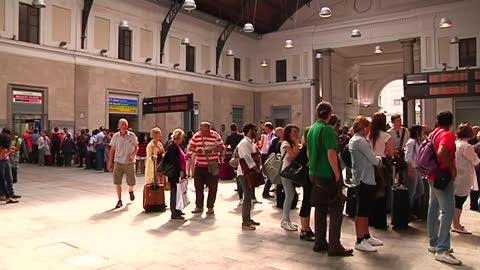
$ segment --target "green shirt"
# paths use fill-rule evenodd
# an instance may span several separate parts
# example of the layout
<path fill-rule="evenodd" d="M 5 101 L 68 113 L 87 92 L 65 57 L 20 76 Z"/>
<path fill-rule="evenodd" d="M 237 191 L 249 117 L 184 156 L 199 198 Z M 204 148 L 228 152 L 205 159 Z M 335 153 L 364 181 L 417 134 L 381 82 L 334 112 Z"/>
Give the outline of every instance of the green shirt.
<path fill-rule="evenodd" d="M 324 177 L 333 177 L 334 175 L 333 171 L 330 165 L 327 154 L 328 150 L 337 150 L 337 139 L 333 127 L 327 124 L 323 121 L 317 121 L 310 129 L 308 133 L 307 142 L 307 148 L 309 152 L 309 175 L 313 176 Z M 319 152 L 320 135 L 324 128 L 323 137 L 321 141 L 321 147 Z"/>

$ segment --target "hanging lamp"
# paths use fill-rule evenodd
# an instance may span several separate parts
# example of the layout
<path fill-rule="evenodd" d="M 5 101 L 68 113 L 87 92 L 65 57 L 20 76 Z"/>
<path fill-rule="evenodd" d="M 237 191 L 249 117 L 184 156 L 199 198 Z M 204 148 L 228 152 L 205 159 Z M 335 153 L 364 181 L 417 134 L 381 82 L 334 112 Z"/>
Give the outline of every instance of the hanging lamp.
<path fill-rule="evenodd" d="M 293 41 L 289 39 L 287 39 L 286 41 L 285 39 L 285 43 L 284 47 L 288 49 L 295 47 L 293 45 Z"/>
<path fill-rule="evenodd" d="M 44 0 L 33 0 L 32 5 L 37 8 L 45 8 L 46 6 L 46 4 Z"/>
<path fill-rule="evenodd" d="M 189 12 L 190 12 L 196 9 L 196 4 L 194 0 L 185 0 L 184 4 L 183 5 L 183 9 Z"/>
<path fill-rule="evenodd" d="M 190 42 L 188 37 L 186 37 L 182 39 L 181 44 L 184 45 L 190 45 Z"/>
<path fill-rule="evenodd" d="M 353 29 L 351 35 L 352 38 L 357 38 L 361 37 L 361 32 L 357 29 Z"/>
<path fill-rule="evenodd" d="M 322 7 L 319 13 L 319 16 L 322 18 L 326 18 L 331 17 L 332 13 L 330 8 L 328 7 Z"/>
<path fill-rule="evenodd" d="M 128 23 L 128 21 L 124 20 L 122 20 L 119 27 L 120 29 L 124 29 L 126 30 L 130 29 L 130 27 Z"/>
<path fill-rule="evenodd" d="M 439 25 L 440 28 L 448 28 L 452 26 L 452 23 L 448 18 L 444 17 L 442 18 L 441 19 Z"/>
<path fill-rule="evenodd" d="M 266 68 L 264 67 L 268 67 L 268 64 L 266 60 L 264 60 L 262 61 L 260 66 Z"/>
<path fill-rule="evenodd" d="M 379 45 L 375 46 L 375 48 L 374 53 L 377 54 L 382 54 L 384 52 L 382 48 L 380 47 L 382 46 L 377 46 Z"/>

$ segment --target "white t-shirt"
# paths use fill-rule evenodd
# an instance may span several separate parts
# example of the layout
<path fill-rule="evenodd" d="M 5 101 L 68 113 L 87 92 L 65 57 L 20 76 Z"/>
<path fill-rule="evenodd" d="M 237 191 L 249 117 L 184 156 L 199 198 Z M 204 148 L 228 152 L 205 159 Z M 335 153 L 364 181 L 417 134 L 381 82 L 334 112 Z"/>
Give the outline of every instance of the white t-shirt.
<path fill-rule="evenodd" d="M 291 147 L 290 143 L 286 141 L 282 141 L 281 146 L 281 147 L 280 151 L 282 158 L 285 153 L 285 157 L 283 158 L 282 165 L 282 170 L 289 166 L 290 165 L 292 161 L 289 154 L 286 150 L 285 147 Z"/>
<path fill-rule="evenodd" d="M 390 138 L 391 140 L 391 135 L 386 132 L 382 131 L 381 130 L 378 139 L 377 138 L 376 142 L 374 146 L 372 140 L 369 136 L 369 143 L 377 156 L 386 157 L 385 153 L 386 147 L 386 143 Z"/>
<path fill-rule="evenodd" d="M 415 168 L 417 167 L 416 162 L 416 158 L 417 158 L 420 147 L 420 144 L 415 140 L 410 138 L 406 144 L 405 149 L 405 161 L 410 163 L 413 168 Z"/>
<path fill-rule="evenodd" d="M 477 180 L 474 166 L 478 165 L 480 162 L 480 160 L 474 150 L 473 146 L 464 140 L 456 140 L 456 161 L 457 175 L 454 182 L 455 188 L 455 196 L 466 196 L 469 194 L 472 187 Z"/>

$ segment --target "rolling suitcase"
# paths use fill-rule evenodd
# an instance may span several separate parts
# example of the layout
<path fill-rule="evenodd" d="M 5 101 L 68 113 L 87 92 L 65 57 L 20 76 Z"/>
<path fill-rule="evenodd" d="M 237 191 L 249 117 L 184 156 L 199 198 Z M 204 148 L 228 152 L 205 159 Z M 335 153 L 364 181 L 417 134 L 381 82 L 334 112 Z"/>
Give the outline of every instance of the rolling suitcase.
<path fill-rule="evenodd" d="M 357 188 L 354 186 L 347 188 L 347 193 L 346 206 L 345 213 L 350 217 L 356 217 L 357 199 Z"/>
<path fill-rule="evenodd" d="M 408 189 L 404 186 L 393 186 L 392 189 L 393 196 L 392 201 L 393 201 L 392 208 L 392 221 L 393 229 L 397 230 L 402 229 L 407 229 L 410 221 L 410 207 Z"/>
<path fill-rule="evenodd" d="M 153 212 L 166 212 L 165 196 L 164 192 L 165 188 L 164 184 L 157 184 L 156 163 L 154 169 L 154 183 L 148 184 L 145 185 L 143 191 L 143 207 L 146 213 Z"/>
<path fill-rule="evenodd" d="M 369 225 L 375 228 L 380 229 L 388 229 L 387 218 L 387 199 L 386 195 L 382 197 L 377 197 L 374 201 L 374 205 L 371 211 L 369 218 Z M 387 194 L 389 193 L 384 193 Z"/>

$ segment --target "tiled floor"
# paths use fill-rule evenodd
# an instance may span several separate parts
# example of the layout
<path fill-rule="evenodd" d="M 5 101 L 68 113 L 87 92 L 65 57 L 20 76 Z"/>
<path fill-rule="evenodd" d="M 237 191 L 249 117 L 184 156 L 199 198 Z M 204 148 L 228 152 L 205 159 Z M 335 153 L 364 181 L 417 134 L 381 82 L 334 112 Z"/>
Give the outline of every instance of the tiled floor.
<path fill-rule="evenodd" d="M 448 266 L 437 262 L 427 250 L 425 223 L 414 223 L 409 231 L 401 232 L 372 230 L 373 234 L 385 241 L 385 246 L 379 249 L 379 253 L 369 254 L 356 251 L 353 257 L 343 258 L 334 258 L 311 252 L 312 244 L 298 240 L 298 233 L 287 232 L 280 228 L 281 212 L 269 201 L 263 200 L 263 204 L 256 205 L 253 211 L 254 219 L 262 223 L 258 230 L 245 232 L 240 229 L 241 213 L 234 190 L 234 182 L 222 182 L 219 187 L 215 216 L 193 216 L 189 213 L 193 206 L 186 207 L 187 221 L 171 221 L 169 212 L 148 214 L 143 212 L 141 190 L 144 178 L 138 177 L 137 199 L 130 204 L 125 191 L 124 208 L 117 210 L 112 209 L 116 202 L 110 174 L 74 168 L 67 169 L 63 168 L 40 167 L 22 164 L 19 183 L 15 187 L 18 193 L 24 196 L 17 205 L 0 205 L 0 269 L 107 269 L 111 270 L 144 269 L 434 269 L 452 269 Z M 464 261 L 463 269 L 480 269 L 480 214 L 466 210 L 462 222 L 475 233 L 469 236 L 452 234 L 452 241 L 456 256 Z M 351 247 L 355 240 L 353 220 L 345 216 L 342 237 L 344 245 Z M 293 222 L 298 223 L 298 210 L 292 212 Z M 189 195 L 193 202 L 194 196 L 191 183 Z"/>

